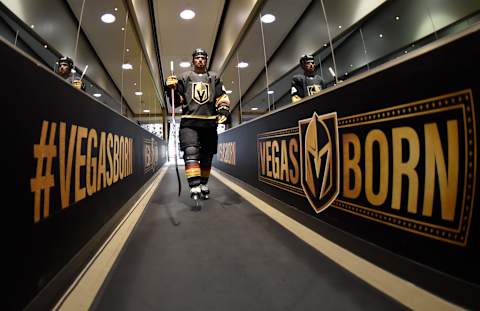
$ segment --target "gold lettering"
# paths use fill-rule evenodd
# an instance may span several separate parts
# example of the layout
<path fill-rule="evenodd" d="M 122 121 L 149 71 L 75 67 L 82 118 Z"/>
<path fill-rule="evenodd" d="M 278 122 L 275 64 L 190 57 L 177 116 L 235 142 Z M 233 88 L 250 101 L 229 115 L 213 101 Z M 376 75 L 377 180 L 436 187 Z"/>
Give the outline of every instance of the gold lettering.
<path fill-rule="evenodd" d="M 271 154 L 270 151 L 271 145 L 271 141 L 267 141 L 266 144 L 266 167 L 267 175 L 268 177 L 272 177 L 272 172 L 270 169 L 270 164 L 272 160 Z"/>
<path fill-rule="evenodd" d="M 105 151 L 106 145 L 105 147 L 106 141 L 106 134 L 105 132 L 101 132 L 100 141 L 99 153 L 98 158 L 98 165 L 97 188 L 98 192 L 102 187 L 106 189 L 106 149 Z"/>
<path fill-rule="evenodd" d="M 114 144 L 113 167 L 113 183 L 115 183 L 118 181 L 119 175 L 119 170 L 120 172 L 119 165 L 119 139 L 118 135 L 114 135 Z"/>
<path fill-rule="evenodd" d="M 86 191 L 85 187 L 81 187 L 81 167 L 85 165 L 85 155 L 81 154 L 82 148 L 82 140 L 87 137 L 87 128 L 82 127 L 78 127 L 77 137 L 76 144 L 75 170 L 75 202 L 78 202 L 86 197 Z"/>
<path fill-rule="evenodd" d="M 120 180 L 122 180 L 124 176 L 125 170 L 124 163 L 125 165 L 124 161 L 125 143 L 124 138 L 122 135 L 119 139 L 119 157 L 118 161 L 119 169 L 119 176 Z"/>
<path fill-rule="evenodd" d="M 280 179 L 289 182 L 289 175 L 288 173 L 289 169 L 288 164 L 288 160 L 287 147 L 286 140 L 282 140 L 281 143 L 281 153 L 280 160 L 281 158 L 280 173 Z"/>
<path fill-rule="evenodd" d="M 344 197 L 353 199 L 357 198 L 360 194 L 362 186 L 362 176 L 361 169 L 359 165 L 360 157 L 361 153 L 361 149 L 359 137 L 355 134 L 352 133 L 342 134 L 343 148 L 343 193 Z M 350 188 L 350 174 L 351 170 L 354 174 L 354 181 L 353 188 Z M 350 158 L 350 144 L 353 148 L 353 156 L 354 157 Z"/>
<path fill-rule="evenodd" d="M 112 159 L 111 150 L 113 147 L 113 135 L 110 133 L 108 133 L 107 138 L 107 155 L 109 166 L 109 170 L 107 170 L 107 182 L 108 186 L 111 186 L 113 181 L 113 174 L 114 176 L 113 169 L 113 163 Z"/>
<path fill-rule="evenodd" d="M 261 175 L 265 175 L 265 165 L 266 159 L 265 154 L 266 146 L 264 142 L 259 142 L 259 144 L 260 154 L 259 152 L 261 167 Z"/>
<path fill-rule="evenodd" d="M 419 141 L 418 135 L 413 128 L 409 127 L 392 128 L 393 163 L 392 194 L 392 208 L 399 210 L 401 205 L 402 183 L 402 176 L 406 176 L 408 179 L 408 198 L 407 209 L 409 213 L 417 213 L 418 185 L 419 187 L 418 175 L 415 169 L 419 161 L 420 154 Z M 409 157 L 407 161 L 403 163 L 403 150 L 402 141 L 406 140 L 409 146 Z"/>
<path fill-rule="evenodd" d="M 97 148 L 97 134 L 94 129 L 90 129 L 88 136 L 87 143 L 86 171 L 86 189 L 89 196 L 93 195 L 97 190 L 96 184 L 97 166 L 97 161 L 96 157 L 92 157 L 92 143 L 94 148 Z"/>
<path fill-rule="evenodd" d="M 60 160 L 59 158 L 60 181 L 61 207 L 63 209 L 69 206 L 70 198 L 71 177 L 73 157 L 77 127 L 76 125 L 72 125 L 70 130 L 70 134 L 68 151 L 66 167 L 65 166 L 65 150 L 66 128 L 66 123 L 62 122 L 60 124 L 60 129 L 59 144 L 60 142 L 59 150 Z"/>
<path fill-rule="evenodd" d="M 386 135 L 380 129 L 375 129 L 368 132 L 365 142 L 365 194 L 368 201 L 372 204 L 378 206 L 382 205 L 385 201 L 388 193 L 389 177 L 389 154 L 388 143 Z M 378 143 L 380 154 L 380 160 L 379 165 L 380 169 L 379 176 L 379 189 L 378 193 L 374 193 L 373 186 L 373 168 L 375 164 L 373 161 L 373 144 Z"/>
<path fill-rule="evenodd" d="M 272 164 L 273 178 L 278 179 L 280 174 L 279 175 L 280 166 L 279 159 L 277 155 L 277 154 L 279 151 L 279 145 L 277 140 L 274 140 L 272 143 Z"/>
<path fill-rule="evenodd" d="M 442 219 L 452 221 L 454 220 L 457 195 L 458 179 L 459 170 L 458 163 L 459 163 L 458 128 L 457 120 L 451 120 L 447 122 L 448 150 L 448 173 L 446 167 L 444 154 L 442 148 L 442 144 L 436 123 L 424 124 L 425 134 L 425 180 L 423 208 L 423 216 L 431 216 L 433 207 L 433 199 L 435 191 L 435 173 L 437 172 L 441 205 L 441 215 Z"/>
<path fill-rule="evenodd" d="M 300 170 L 299 172 L 299 167 L 297 159 L 298 149 L 298 142 L 296 138 L 292 138 L 289 142 L 289 155 L 290 159 L 292 162 L 293 169 L 290 170 L 290 179 L 291 183 L 295 185 L 298 184 L 299 180 Z"/>
<path fill-rule="evenodd" d="M 129 170 L 129 174 L 130 176 L 133 172 L 133 155 L 134 157 L 133 150 L 133 140 L 131 137 L 129 140 Z"/>

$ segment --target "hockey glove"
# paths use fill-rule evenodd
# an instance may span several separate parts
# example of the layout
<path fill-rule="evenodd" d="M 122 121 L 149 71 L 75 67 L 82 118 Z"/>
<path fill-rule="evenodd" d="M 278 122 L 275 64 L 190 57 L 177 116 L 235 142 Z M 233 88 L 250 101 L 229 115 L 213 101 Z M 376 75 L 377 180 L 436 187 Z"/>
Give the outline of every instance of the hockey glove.
<path fill-rule="evenodd" d="M 176 88 L 176 87 L 178 83 L 177 77 L 174 75 L 172 75 L 168 77 L 167 76 L 166 85 L 169 88 Z"/>
<path fill-rule="evenodd" d="M 218 115 L 217 116 L 217 123 L 220 124 L 224 124 L 228 123 L 230 115 L 228 108 L 222 108 L 217 111 Z"/>

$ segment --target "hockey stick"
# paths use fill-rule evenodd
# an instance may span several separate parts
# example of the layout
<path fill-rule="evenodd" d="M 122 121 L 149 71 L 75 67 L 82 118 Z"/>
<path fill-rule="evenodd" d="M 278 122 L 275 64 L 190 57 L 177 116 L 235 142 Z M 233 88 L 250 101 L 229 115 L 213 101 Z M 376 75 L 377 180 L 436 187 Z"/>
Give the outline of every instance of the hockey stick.
<path fill-rule="evenodd" d="M 178 196 L 182 195 L 181 194 L 181 181 L 179 172 L 178 168 L 177 153 L 177 146 L 176 131 L 175 110 L 174 87 L 173 89 L 173 87 L 169 90 L 171 90 L 171 95 L 172 115 L 172 123 L 173 131 L 174 145 L 174 149 L 175 165 L 178 183 Z M 174 68 L 173 61 L 171 61 L 171 75 L 175 74 L 174 73 Z"/>

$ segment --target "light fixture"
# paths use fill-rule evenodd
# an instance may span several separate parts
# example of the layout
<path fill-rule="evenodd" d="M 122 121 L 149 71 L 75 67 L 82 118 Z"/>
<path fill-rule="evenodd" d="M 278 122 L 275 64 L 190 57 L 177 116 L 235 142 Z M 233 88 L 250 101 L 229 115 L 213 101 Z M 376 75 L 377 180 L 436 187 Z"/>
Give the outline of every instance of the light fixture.
<path fill-rule="evenodd" d="M 399 16 L 396 16 L 395 19 L 396 20 L 398 21 L 400 18 Z"/>
<path fill-rule="evenodd" d="M 254 111 L 258 110 L 260 108 L 254 107 L 252 107 L 251 110 Z"/>
<path fill-rule="evenodd" d="M 226 90 L 226 92 L 225 90 L 226 94 L 231 94 L 232 92 L 232 90 Z"/>
<path fill-rule="evenodd" d="M 270 90 L 266 93 L 270 94 L 274 94 L 274 91 L 272 90 Z"/>
<path fill-rule="evenodd" d="M 44 45 L 44 48 L 47 49 L 48 47 L 48 45 Z"/>
<path fill-rule="evenodd" d="M 187 68 L 190 67 L 190 62 L 180 62 L 179 66 L 183 68 Z"/>
<path fill-rule="evenodd" d="M 340 25 L 337 27 L 340 29 L 343 27 Z"/>
<path fill-rule="evenodd" d="M 130 52 L 130 49 L 128 48 L 126 48 L 126 52 Z"/>
<path fill-rule="evenodd" d="M 114 8 L 114 11 L 118 11 L 118 8 Z"/>
<path fill-rule="evenodd" d="M 93 96 L 98 98 L 99 97 L 103 96 L 99 93 L 94 93 Z"/>
<path fill-rule="evenodd" d="M 126 64 L 122 64 L 122 68 L 126 70 L 132 70 L 133 68 L 133 66 L 129 63 L 124 63 Z"/>
<path fill-rule="evenodd" d="M 322 46 L 327 47 L 327 43 L 323 43 L 325 44 Z"/>
<path fill-rule="evenodd" d="M 101 16 L 101 20 L 105 23 L 113 23 L 115 20 L 116 19 L 115 16 L 109 13 L 106 13 Z"/>
<path fill-rule="evenodd" d="M 248 63 L 241 61 L 243 62 L 238 63 L 238 68 L 244 68 L 248 67 Z"/>
<path fill-rule="evenodd" d="M 379 34 L 379 37 L 382 38 L 383 38 L 383 34 Z"/>
<path fill-rule="evenodd" d="M 139 91 L 137 91 L 136 90 L 135 95 L 139 96 L 143 95 L 143 92 Z"/>
<path fill-rule="evenodd" d="M 335 77 L 335 73 L 332 68 L 332 67 L 327 68 L 329 69 L 329 71 L 333 77 Z"/>
<path fill-rule="evenodd" d="M 179 15 L 182 19 L 187 20 L 193 19 L 195 16 L 195 12 L 189 9 L 185 9 L 187 10 L 183 10 Z"/>
<path fill-rule="evenodd" d="M 135 82 L 132 84 L 135 86 L 138 84 Z"/>
<path fill-rule="evenodd" d="M 32 24 L 30 27 L 33 29 L 35 26 Z"/>
<path fill-rule="evenodd" d="M 143 111 L 144 113 L 148 113 L 151 111 L 148 109 L 144 109 Z"/>
<path fill-rule="evenodd" d="M 261 17 L 261 21 L 264 23 L 270 23 L 274 22 L 276 18 L 275 17 L 274 15 L 270 14 L 266 14 Z"/>
<path fill-rule="evenodd" d="M 123 31 L 126 29 L 123 27 L 120 29 Z"/>

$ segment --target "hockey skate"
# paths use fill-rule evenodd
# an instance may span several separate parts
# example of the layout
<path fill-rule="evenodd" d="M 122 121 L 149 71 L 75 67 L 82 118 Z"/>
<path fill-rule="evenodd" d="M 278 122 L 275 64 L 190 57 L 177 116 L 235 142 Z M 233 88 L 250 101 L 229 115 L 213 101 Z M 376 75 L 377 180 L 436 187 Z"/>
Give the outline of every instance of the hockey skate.
<path fill-rule="evenodd" d="M 200 186 L 195 186 L 190 189 L 190 194 L 191 198 L 195 201 L 195 206 L 191 209 L 196 210 L 200 210 L 201 208 L 199 201 L 200 197 L 201 199 L 202 193 Z"/>
<path fill-rule="evenodd" d="M 209 197 L 210 192 L 208 187 L 209 186 L 205 184 L 201 184 L 200 187 L 201 191 L 202 199 L 206 200 L 210 198 Z"/>

